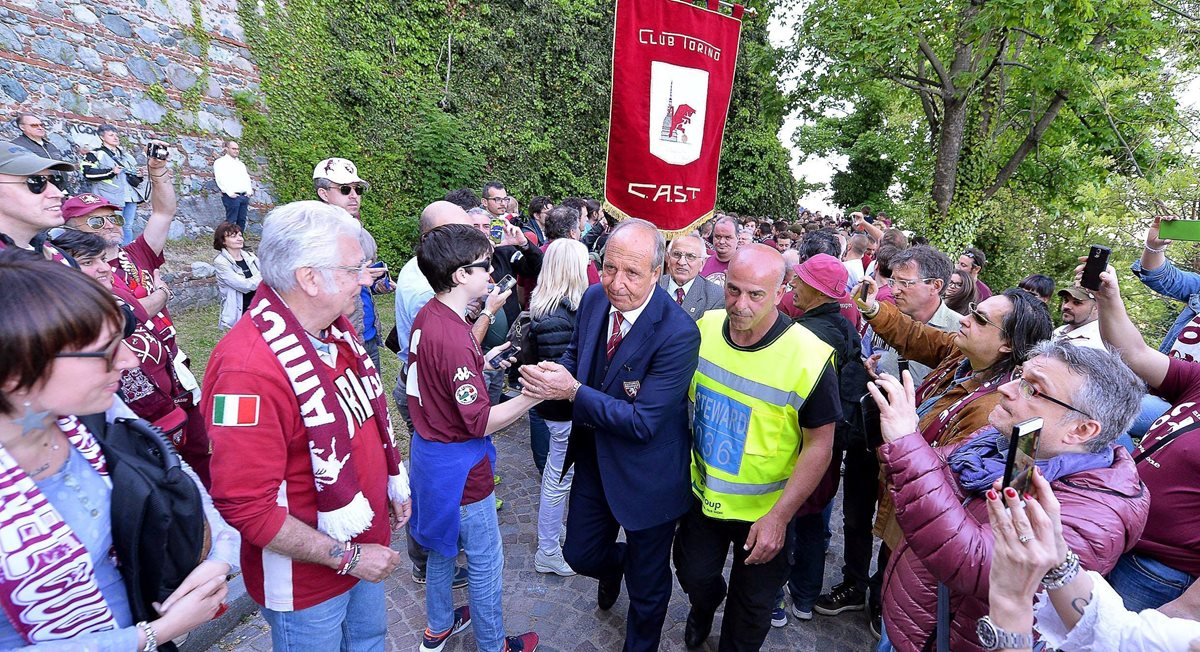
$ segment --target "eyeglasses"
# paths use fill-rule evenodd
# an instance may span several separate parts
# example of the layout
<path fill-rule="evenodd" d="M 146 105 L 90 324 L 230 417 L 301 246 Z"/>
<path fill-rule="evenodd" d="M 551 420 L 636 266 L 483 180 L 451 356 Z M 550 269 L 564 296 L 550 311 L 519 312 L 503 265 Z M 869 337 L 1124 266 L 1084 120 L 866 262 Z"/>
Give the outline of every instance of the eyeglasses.
<path fill-rule="evenodd" d="M 1019 382 L 1019 393 L 1024 399 L 1041 398 L 1066 409 L 1082 414 L 1090 419 L 1094 418 L 1090 414 L 1071 405 L 1063 401 L 1048 395 L 1034 387 L 1031 383 L 1022 377 L 1023 372 L 1021 367 L 1016 367 L 1013 372 L 1013 378 Z"/>
<path fill-rule="evenodd" d="M 108 213 L 110 214 L 94 215 L 87 218 L 85 222 L 87 226 L 93 229 L 98 230 L 104 227 L 105 223 L 108 222 L 115 226 L 120 227 L 124 225 L 124 217 L 119 213 Z M 73 230 L 80 230 L 70 227 L 64 227 Z"/>
<path fill-rule="evenodd" d="M 365 261 L 356 266 L 342 265 L 332 265 L 318 267 L 321 269 L 335 269 L 350 272 L 356 276 L 364 274 L 371 263 L 370 261 Z"/>
<path fill-rule="evenodd" d="M 482 269 L 489 273 L 493 272 L 493 266 L 490 259 L 486 260 L 460 266 L 463 269 L 469 270 L 473 268 L 477 268 Z"/>
<path fill-rule="evenodd" d="M 106 371 L 110 372 L 114 369 L 116 356 L 123 344 L 123 339 L 130 337 L 136 330 L 138 323 L 131 310 L 121 309 L 125 322 L 121 336 L 103 350 L 97 351 L 61 352 L 57 354 L 55 358 L 88 358 L 101 359 L 106 362 Z"/>
<path fill-rule="evenodd" d="M 32 194 L 42 194 L 51 183 L 61 191 L 65 188 L 66 182 L 62 175 L 58 174 L 50 175 L 29 175 L 22 181 L 0 181 L 0 184 L 24 184 Z"/>
<path fill-rule="evenodd" d="M 39 122 L 34 123 L 25 123 L 24 126 L 30 128 L 35 129 L 39 129 L 43 128 L 43 124 Z"/>
<path fill-rule="evenodd" d="M 978 303 L 972 302 L 968 304 L 969 314 L 973 317 L 978 325 L 982 326 L 989 325 L 997 328 L 1004 337 L 1008 337 L 1006 330 L 1002 327 L 990 320 L 985 314 L 978 310 Z"/>
<path fill-rule="evenodd" d="M 962 282 L 950 280 L 948 284 L 948 287 L 963 287 L 964 284 Z"/>
<path fill-rule="evenodd" d="M 903 289 L 907 289 L 919 283 L 927 283 L 933 280 L 932 278 L 925 278 L 914 280 L 904 279 L 889 278 L 885 280 L 886 285 L 893 288 L 898 285 Z"/>
<path fill-rule="evenodd" d="M 367 189 L 366 184 L 347 184 L 338 186 L 340 193 L 344 196 L 348 196 L 354 191 L 360 197 L 364 195 Z"/>
<path fill-rule="evenodd" d="M 669 253 L 670 258 L 676 261 L 686 260 L 690 263 L 699 261 L 702 257 L 701 255 L 676 251 L 673 251 Z"/>

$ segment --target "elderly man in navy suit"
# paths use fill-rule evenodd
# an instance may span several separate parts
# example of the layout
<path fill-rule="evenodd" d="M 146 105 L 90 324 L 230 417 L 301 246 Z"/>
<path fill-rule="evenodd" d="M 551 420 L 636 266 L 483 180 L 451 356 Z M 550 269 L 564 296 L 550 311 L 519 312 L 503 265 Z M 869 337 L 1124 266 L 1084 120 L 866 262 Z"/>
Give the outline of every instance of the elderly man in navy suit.
<path fill-rule="evenodd" d="M 699 276 L 707 258 L 707 254 L 704 242 L 698 235 L 690 234 L 672 240 L 668 248 L 666 271 L 659 280 L 659 284 L 694 321 L 698 321 L 708 310 L 724 309 L 724 291 L 722 286 Z"/>
<path fill-rule="evenodd" d="M 629 607 L 624 651 L 657 651 L 672 589 L 670 554 L 677 520 L 690 507 L 690 439 L 687 391 L 698 362 L 699 332 L 694 323 L 657 284 L 665 258 L 664 238 L 650 222 L 628 218 L 615 227 L 608 238 L 600 287 L 593 286 L 583 295 L 572 343 L 559 362 L 521 367 L 525 391 L 538 398 L 574 401 L 573 430 L 563 471 L 575 464 L 564 556 L 576 572 L 599 580 L 597 599 L 600 610 L 611 609 L 619 594 L 622 576 L 629 591 Z M 618 532 L 624 528 L 626 543 L 617 543 Z"/>

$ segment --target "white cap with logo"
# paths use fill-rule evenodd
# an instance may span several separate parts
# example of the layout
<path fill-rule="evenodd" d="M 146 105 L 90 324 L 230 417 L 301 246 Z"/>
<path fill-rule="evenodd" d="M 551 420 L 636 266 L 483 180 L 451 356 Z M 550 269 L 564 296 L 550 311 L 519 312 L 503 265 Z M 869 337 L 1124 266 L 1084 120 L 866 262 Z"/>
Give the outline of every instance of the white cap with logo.
<path fill-rule="evenodd" d="M 313 174 L 313 179 L 327 179 L 336 184 L 347 184 L 356 183 L 369 184 L 359 177 L 355 164 L 344 158 L 333 157 L 323 160 L 316 165 Z"/>

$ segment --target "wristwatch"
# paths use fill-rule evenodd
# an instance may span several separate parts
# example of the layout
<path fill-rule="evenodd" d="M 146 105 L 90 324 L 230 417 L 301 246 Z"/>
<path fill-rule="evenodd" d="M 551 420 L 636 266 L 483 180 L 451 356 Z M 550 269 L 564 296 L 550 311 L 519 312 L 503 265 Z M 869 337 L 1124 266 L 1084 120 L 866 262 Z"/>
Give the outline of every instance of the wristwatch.
<path fill-rule="evenodd" d="M 999 628 L 991 621 L 990 617 L 985 615 L 978 620 L 977 627 L 977 635 L 982 646 L 986 650 L 1011 649 L 1019 649 L 1032 648 L 1034 641 L 1032 634 L 1021 634 L 1009 632 Z"/>

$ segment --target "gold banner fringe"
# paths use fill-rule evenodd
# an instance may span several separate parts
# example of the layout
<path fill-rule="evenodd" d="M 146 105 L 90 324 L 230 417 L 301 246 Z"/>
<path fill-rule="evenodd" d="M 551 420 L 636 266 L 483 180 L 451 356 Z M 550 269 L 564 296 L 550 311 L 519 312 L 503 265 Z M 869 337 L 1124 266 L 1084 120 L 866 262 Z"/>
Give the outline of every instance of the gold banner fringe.
<path fill-rule="evenodd" d="M 658 229 L 663 235 L 665 239 L 670 240 L 683 235 L 686 235 L 697 229 L 705 222 L 713 217 L 716 211 L 709 211 L 694 221 L 685 228 L 673 230 Z M 631 216 L 614 206 L 606 199 L 605 199 L 602 205 L 603 210 L 616 218 L 618 222 L 637 216 Z M 645 220 L 653 223 L 653 220 Z"/>

